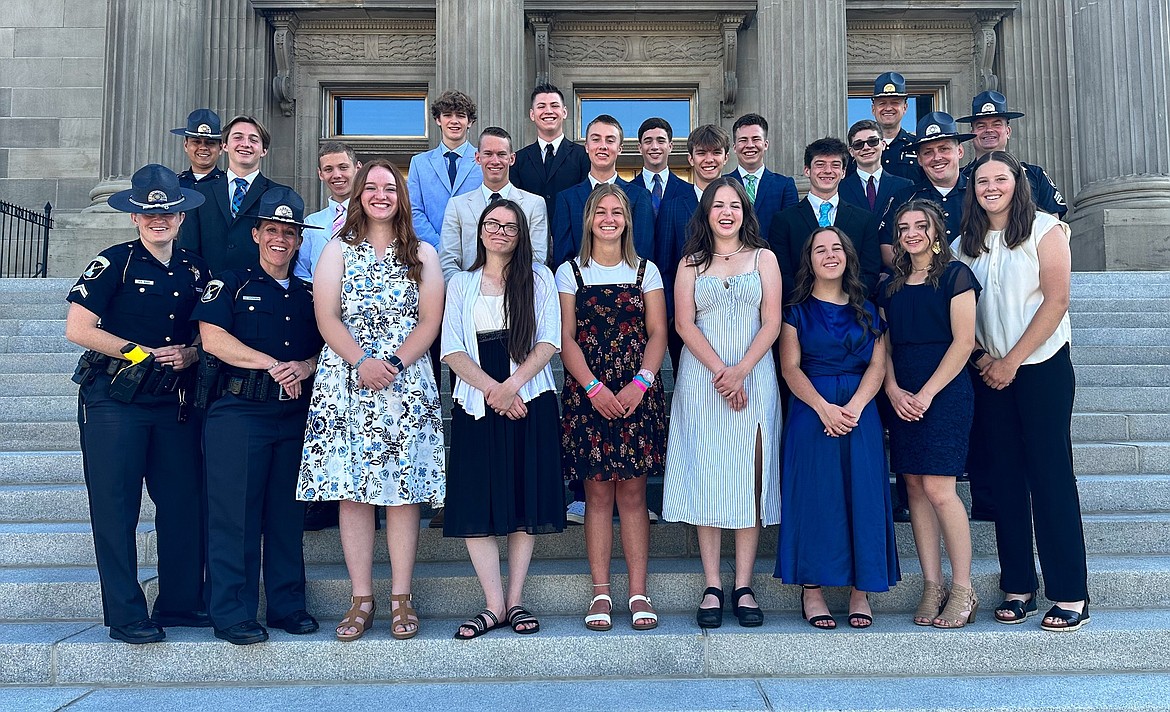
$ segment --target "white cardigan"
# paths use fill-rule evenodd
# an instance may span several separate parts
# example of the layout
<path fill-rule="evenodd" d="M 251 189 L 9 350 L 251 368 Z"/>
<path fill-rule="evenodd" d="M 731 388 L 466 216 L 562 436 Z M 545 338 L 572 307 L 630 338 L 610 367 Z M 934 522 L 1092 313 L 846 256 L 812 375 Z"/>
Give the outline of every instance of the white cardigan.
<path fill-rule="evenodd" d="M 441 359 L 454 352 L 465 352 L 477 366 L 480 362 L 473 308 L 480 291 L 482 268 L 473 272 L 459 272 L 451 278 L 447 291 L 442 333 Z M 559 300 L 552 272 L 542 264 L 533 263 L 534 281 L 534 301 L 536 320 L 535 343 L 550 343 L 559 353 L 561 346 L 561 325 Z M 482 418 L 486 412 L 484 393 L 456 377 L 452 397 L 475 419 Z M 547 363 L 544 368 L 520 388 L 518 394 L 525 403 L 544 392 L 556 389 L 551 366 Z M 519 365 L 512 360 L 510 370 L 514 373 Z"/>

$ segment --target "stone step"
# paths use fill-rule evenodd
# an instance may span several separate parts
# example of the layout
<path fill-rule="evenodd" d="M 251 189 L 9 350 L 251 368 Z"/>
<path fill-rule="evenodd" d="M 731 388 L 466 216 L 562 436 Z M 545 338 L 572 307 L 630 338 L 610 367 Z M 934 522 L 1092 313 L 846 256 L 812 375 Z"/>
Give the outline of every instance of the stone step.
<path fill-rule="evenodd" d="M 79 354 L 83 349 L 64 338 L 63 333 L 58 336 L 0 336 L 0 353 L 68 353 Z"/>
<path fill-rule="evenodd" d="M 1074 365 L 1161 365 L 1170 364 L 1170 346 L 1136 346 L 1130 345 L 1120 348 L 1108 344 L 1102 345 L 1094 345 L 1074 340 L 1075 345 L 1072 349 L 1071 356 Z"/>
<path fill-rule="evenodd" d="M 41 319 L 13 318 L 4 312 L 4 318 L 0 318 L 0 335 L 7 336 L 62 336 L 65 331 L 65 319 Z"/>
<path fill-rule="evenodd" d="M 1166 299 L 1135 297 L 1130 298 L 1118 297 L 1114 298 L 1106 297 L 1099 297 L 1093 298 L 1079 297 L 1074 294 L 1070 304 L 1069 310 L 1071 314 L 1080 313 L 1149 312 L 1164 312 L 1170 307 Z"/>
<path fill-rule="evenodd" d="M 62 298 L 56 301 L 47 303 L 29 302 L 10 302 L 0 299 L 0 314 L 7 319 L 48 319 L 65 320 L 69 306 L 65 300 Z"/>
<path fill-rule="evenodd" d="M 1170 309 L 1161 311 L 1140 311 L 1136 312 L 1122 311 L 1116 311 L 1097 313 L 1070 312 L 1071 324 L 1074 329 L 1111 328 L 1165 328 L 1170 325 Z"/>
<path fill-rule="evenodd" d="M 84 484 L 0 485 L 0 522 L 37 522 L 42 523 L 65 522 L 89 522 L 89 509 L 87 491 Z M 139 520 L 154 520 L 154 505 L 144 491 Z"/>
<path fill-rule="evenodd" d="M 1148 365 L 1118 365 L 1078 364 L 1074 366 L 1077 388 L 1101 386 L 1117 387 L 1122 386 L 1170 386 L 1170 364 Z M 1170 411 L 1170 403 L 1165 403 L 1166 410 Z"/>
<path fill-rule="evenodd" d="M 1163 328 L 1072 328 L 1072 342 L 1075 348 L 1083 346 L 1108 346 L 1116 348 L 1138 346 L 1170 346 L 1170 331 Z"/>
<path fill-rule="evenodd" d="M 163 687 L 141 686 L 112 688 L 67 686 L 0 688 L 0 708 L 27 710 L 54 710 L 65 707 L 79 711 L 154 712 L 159 709 L 186 710 L 208 709 L 223 710 L 279 709 L 285 712 L 316 712 L 323 709 L 381 710 L 391 698 L 397 710 L 447 709 L 468 712 L 528 712 L 532 710 L 573 710 L 577 712 L 608 712 L 614 710 L 693 712 L 713 710 L 771 711 L 779 701 L 785 710 L 805 712 L 848 712 L 855 711 L 922 712 L 926 703 L 933 712 L 965 712 L 1043 710 L 1050 712 L 1151 712 L 1164 709 L 1165 690 L 1170 688 L 1170 674 L 1145 672 L 1080 675 L 1072 685 L 1065 673 L 959 677 L 875 677 L 867 674 L 861 679 L 808 677 L 714 678 L 702 672 L 684 677 L 657 678 L 639 674 L 637 679 L 594 678 L 463 682 L 366 683 L 358 685 L 271 684 L 269 680 L 258 681 L 262 686 L 243 685 Z M 563 677 L 578 677 L 568 669 Z"/>
<path fill-rule="evenodd" d="M 84 482 L 81 453 L 75 450 L 58 452 L 48 451 L 13 452 L 0 452 L 0 485 L 43 484 L 76 484 Z"/>
<path fill-rule="evenodd" d="M 90 524 L 81 522 L 55 522 L 51 523 L 0 523 L 0 561 L 6 567 L 19 566 L 95 566 L 95 561 L 93 537 Z M 153 566 L 157 561 L 156 540 L 153 522 L 143 522 L 138 526 L 136 538 L 138 554 L 139 566 Z"/>
<path fill-rule="evenodd" d="M 1078 271 L 1072 273 L 1072 281 L 1074 285 L 1095 284 L 1166 284 L 1170 276 L 1164 271 Z"/>
<path fill-rule="evenodd" d="M 75 451 L 79 446 L 79 427 L 74 419 L 50 422 L 27 422 L 3 423 L 4 438 L 0 438 L 0 452 L 13 452 L 20 453 L 32 451 Z M 31 417 L 42 417 L 38 414 Z"/>
<path fill-rule="evenodd" d="M 76 402 L 78 387 L 71 379 L 72 371 L 68 373 L 61 372 L 55 373 L 0 373 L 0 398 L 17 397 L 70 396 Z"/>
<path fill-rule="evenodd" d="M 0 374 L 56 373 L 60 374 L 71 375 L 78 362 L 79 352 L 62 352 L 58 353 L 0 353 Z"/>
<path fill-rule="evenodd" d="M 1108 385 L 1104 386 L 1078 386 L 1076 389 L 1073 410 L 1081 412 L 1157 413 L 1162 414 L 1170 410 L 1170 386 L 1133 386 Z"/>
<path fill-rule="evenodd" d="M 35 396 L 0 396 L 0 423 L 25 423 L 32 418 L 47 421 L 68 421 L 76 419 L 78 405 L 76 391 L 71 395 Z"/>
<path fill-rule="evenodd" d="M 1122 281 L 1114 282 L 1104 281 L 1097 283 L 1074 284 L 1071 291 L 1072 299 L 1112 298 L 1117 299 L 1145 298 L 1164 299 L 1170 297 L 1170 280 L 1166 276 L 1166 272 L 1158 273 L 1161 277 L 1161 281 L 1153 283 L 1129 283 Z"/>
<path fill-rule="evenodd" d="M 763 627 L 746 632 L 732 621 L 718 630 L 699 631 L 690 613 L 664 614 L 656 631 L 632 632 L 623 621 L 604 634 L 585 630 L 579 616 L 544 616 L 540 634 L 520 637 L 508 631 L 495 632 L 471 642 L 450 639 L 461 619 L 424 620 L 419 636 L 410 642 L 392 640 L 385 625 L 377 626 L 358 643 L 338 643 L 327 629 L 313 635 L 294 637 L 277 630 L 268 643 L 240 648 L 215 639 L 207 629 L 171 628 L 166 643 L 133 647 L 110 640 L 104 627 L 57 624 L 30 630 L 18 625 L 4 626 L 0 646 L 20 661 L 9 675 L 26 684 L 122 686 L 286 682 L 318 683 L 446 680 L 525 680 L 530 687 L 523 709 L 549 709 L 528 695 L 549 695 L 539 678 L 576 678 L 612 667 L 615 660 L 635 661 L 638 678 L 783 676 L 852 676 L 868 690 L 873 677 L 906 675 L 973 676 L 1059 673 L 1165 672 L 1170 666 L 1170 610 L 1095 612 L 1091 623 L 1073 637 L 1045 634 L 1034 625 L 999 626 L 983 611 L 975 624 L 959 631 L 922 630 L 906 617 L 878 617 L 870 629 L 856 632 L 845 627 L 831 633 L 813 630 L 795 615 L 767 617 Z M 1078 690 L 1082 675 L 1073 686 L 1065 676 L 1055 690 Z M 1001 698 L 1015 700 L 1011 683 L 1000 687 Z M 898 695 L 904 679 L 884 690 L 886 695 Z M 730 709 L 735 698 L 720 700 L 717 708 Z M 478 686 L 469 691 L 476 701 L 482 700 Z M 573 709 L 615 709 L 580 706 L 574 702 Z M 426 708 L 436 704 L 428 692 Z M 1118 692 L 1100 691 L 1111 700 Z M 656 706 L 649 709 L 690 709 Z M 825 644 L 829 634 L 838 642 Z"/>

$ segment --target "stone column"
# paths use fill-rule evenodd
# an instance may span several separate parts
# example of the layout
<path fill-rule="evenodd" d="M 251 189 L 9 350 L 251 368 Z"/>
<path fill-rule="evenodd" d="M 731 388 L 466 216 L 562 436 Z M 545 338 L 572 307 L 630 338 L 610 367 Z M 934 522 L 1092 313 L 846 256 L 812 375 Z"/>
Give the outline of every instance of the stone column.
<path fill-rule="evenodd" d="M 100 167 L 101 182 L 90 192 L 91 204 L 89 210 L 106 210 L 105 200 L 111 193 L 129 186 L 128 178 L 146 163 L 161 163 L 180 170 L 186 166 L 180 139 L 169 133 L 169 129 L 183 125 L 196 100 L 201 77 L 204 10 L 201 0 L 110 0 L 107 9 L 106 91 L 104 102 Z"/>
<path fill-rule="evenodd" d="M 501 126 L 513 135 L 517 147 L 523 144 L 522 137 L 527 129 L 527 111 L 530 77 L 525 60 L 525 44 L 526 32 L 523 0 L 436 0 L 436 80 L 431 92 L 431 100 L 448 89 L 464 91 L 477 102 L 478 119 L 472 130 L 473 137 L 484 127 L 492 125 Z"/>
<path fill-rule="evenodd" d="M 1170 39 L 1170 0 L 1113 0 L 1107 4 L 1091 0 L 1074 0 L 1073 33 L 1077 138 L 1081 187 L 1074 202 L 1077 214 L 1073 227 L 1074 269 L 1170 269 L 1170 247 L 1165 239 L 1170 230 Z"/>
<path fill-rule="evenodd" d="M 1028 115 L 1013 122 L 1013 133 L 1009 149 L 1022 160 L 1044 167 L 1069 201 L 1078 191 L 1076 141 L 1073 117 L 1073 86 L 1069 45 L 1072 29 L 1072 15 L 1069 0 L 1030 0 L 1004 18 L 1001 25 L 1000 89 L 1008 98 L 1009 107 L 1018 108 Z M 970 97 L 956 97 L 956 108 L 968 114 Z"/>
<path fill-rule="evenodd" d="M 249 0 L 204 0 L 209 19 L 206 34 L 207 51 L 201 60 L 202 78 L 200 97 L 204 105 L 214 108 L 226 122 L 235 115 L 246 114 L 254 116 L 266 124 L 270 122 L 270 114 L 273 101 L 270 87 L 273 77 L 271 35 L 267 22 L 251 5 Z"/>
<path fill-rule="evenodd" d="M 769 168 L 788 175 L 801 175 L 804 146 L 818 138 L 826 136 L 845 137 L 848 93 L 846 37 L 846 0 L 819 0 L 815 2 L 800 0 L 759 0 L 756 18 L 758 41 L 759 72 L 761 79 L 759 98 L 760 113 L 768 119 L 770 126 Z"/>

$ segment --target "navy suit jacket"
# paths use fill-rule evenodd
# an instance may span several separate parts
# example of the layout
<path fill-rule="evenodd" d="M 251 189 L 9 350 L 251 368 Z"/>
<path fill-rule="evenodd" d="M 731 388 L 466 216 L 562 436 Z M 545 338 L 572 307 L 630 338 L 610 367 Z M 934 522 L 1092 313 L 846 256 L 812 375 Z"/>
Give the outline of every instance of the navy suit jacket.
<path fill-rule="evenodd" d="M 517 151 L 516 160 L 510 171 L 510 180 L 515 187 L 545 198 L 547 214 L 550 224 L 553 220 L 557 194 L 587 179 L 590 168 L 588 156 L 583 147 L 571 141 L 566 136 L 559 149 L 554 155 L 550 171 L 546 173 L 539 144 L 535 142 Z"/>
<path fill-rule="evenodd" d="M 767 240 L 773 218 L 782 211 L 798 203 L 799 197 L 794 179 L 785 175 L 773 172 L 765 168 L 756 192 L 756 198 L 753 208 L 760 226 L 760 236 Z M 737 170 L 725 175 L 743 183 L 742 177 Z"/>
<path fill-rule="evenodd" d="M 664 188 L 659 210 L 661 212 L 661 206 L 672 200 L 680 195 L 687 193 L 693 194 L 693 185 L 677 176 L 673 172 L 669 172 L 666 184 Z M 639 171 L 632 182 L 637 186 L 646 188 L 647 191 L 652 193 L 652 185 L 646 185 L 643 172 Z"/>
<path fill-rule="evenodd" d="M 820 224 L 809 200 L 805 198 L 796 205 L 778 214 L 772 223 L 768 240 L 777 257 L 782 275 L 784 302 L 786 305 L 795 286 L 795 276 L 801 262 L 801 254 L 806 241 Z M 872 293 L 877 283 L 881 267 L 881 260 L 878 236 L 878 218 L 867 210 L 852 205 L 839 199 L 834 224 L 850 238 L 859 256 L 859 275 L 867 290 L 867 295 Z"/>
<path fill-rule="evenodd" d="M 688 225 L 699 205 L 693 185 L 683 182 L 686 191 L 676 192 L 676 197 L 668 201 L 664 199 L 656 219 L 654 244 L 655 252 L 653 261 L 659 269 L 664 286 L 668 318 L 673 318 L 674 298 L 674 284 L 678 266 L 683 256 L 683 251 L 688 235 Z"/>
<path fill-rule="evenodd" d="M 840 184 L 838 190 L 842 200 L 880 216 L 884 215 L 895 194 L 900 190 L 911 186 L 913 182 L 894 174 L 883 170 L 879 184 L 874 208 L 870 208 L 865 192 L 865 186 L 855 169 L 848 172 Z"/>
<path fill-rule="evenodd" d="M 194 188 L 205 196 L 205 202 L 193 211 L 187 212 L 180 233 L 179 246 L 202 256 L 215 276 L 229 270 L 253 267 L 259 259 L 258 248 L 252 237 L 252 229 L 256 221 L 255 217 L 249 215 L 265 191 L 283 185 L 269 179 L 261 173 L 256 177 L 245 195 L 239 212 L 234 219 L 231 215 L 226 173 L 212 180 L 199 182 Z"/>
<path fill-rule="evenodd" d="M 562 263 L 577 255 L 581 247 L 583 220 L 586 203 L 593 188 L 588 178 L 557 195 L 552 234 L 553 247 L 550 264 L 554 271 Z M 654 254 L 654 215 L 649 192 L 634 183 L 625 181 L 619 176 L 615 182 L 626 193 L 631 205 L 634 247 L 639 256 L 649 258 Z"/>

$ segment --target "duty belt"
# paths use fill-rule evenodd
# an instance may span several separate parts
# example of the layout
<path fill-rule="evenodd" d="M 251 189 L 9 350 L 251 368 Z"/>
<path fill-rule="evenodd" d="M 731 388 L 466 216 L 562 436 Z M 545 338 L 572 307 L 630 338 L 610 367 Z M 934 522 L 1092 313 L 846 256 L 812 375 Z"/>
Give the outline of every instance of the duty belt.
<path fill-rule="evenodd" d="M 222 393 L 230 393 L 240 398 L 252 401 L 263 402 L 276 400 L 281 401 L 288 401 L 295 400 L 288 395 L 280 384 L 273 380 L 266 370 L 254 369 L 228 368 L 225 372 Z M 306 387 L 309 382 L 304 382 L 302 388 Z"/>

